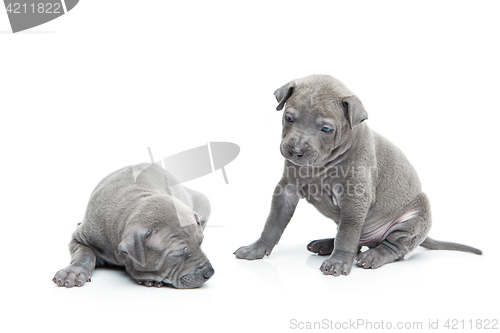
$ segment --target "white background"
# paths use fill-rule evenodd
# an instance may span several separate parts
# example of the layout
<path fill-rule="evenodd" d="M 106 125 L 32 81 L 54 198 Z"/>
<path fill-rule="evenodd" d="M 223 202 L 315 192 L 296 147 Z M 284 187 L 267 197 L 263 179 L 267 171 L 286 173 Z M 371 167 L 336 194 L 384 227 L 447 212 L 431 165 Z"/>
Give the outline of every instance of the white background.
<path fill-rule="evenodd" d="M 11 34 L 7 14 L 0 9 L 0 92 L 2 163 L 2 219 L 1 264 L 2 326 L 22 329 L 81 332 L 178 332 L 182 331 L 283 332 L 292 329 L 291 322 L 368 320 L 373 323 L 422 322 L 425 331 L 430 320 L 439 320 L 440 328 L 449 319 L 498 319 L 498 272 L 499 198 L 498 153 L 500 26 L 498 1 L 332 1 L 216 2 L 83 0 L 71 12 L 53 21 L 23 33 Z M 279 152 L 282 113 L 275 110 L 274 90 L 292 79 L 315 73 L 334 75 L 362 99 L 369 114 L 369 125 L 399 146 L 416 168 L 433 207 L 433 226 L 430 235 L 436 239 L 461 242 L 483 249 L 485 255 L 418 249 L 405 260 L 370 271 L 355 266 L 348 277 L 323 276 L 318 269 L 325 258 L 311 255 L 304 248 L 310 240 L 335 236 L 335 224 L 319 214 L 313 207 L 302 201 L 285 234 L 269 258 L 251 262 L 236 260 L 231 252 L 254 241 L 260 234 L 268 213 L 272 192 L 281 175 L 283 160 Z M 213 141 L 231 141 L 242 147 L 239 157 L 226 168 L 230 185 L 225 185 L 220 171 L 186 184 L 210 197 L 213 212 L 203 246 L 217 273 L 204 287 L 194 290 L 139 287 L 123 271 L 98 269 L 84 288 L 60 289 L 51 282 L 54 273 L 69 263 L 68 243 L 76 223 L 82 219 L 91 190 L 104 176 L 123 166 L 148 161 L 147 146 L 159 159 Z"/>

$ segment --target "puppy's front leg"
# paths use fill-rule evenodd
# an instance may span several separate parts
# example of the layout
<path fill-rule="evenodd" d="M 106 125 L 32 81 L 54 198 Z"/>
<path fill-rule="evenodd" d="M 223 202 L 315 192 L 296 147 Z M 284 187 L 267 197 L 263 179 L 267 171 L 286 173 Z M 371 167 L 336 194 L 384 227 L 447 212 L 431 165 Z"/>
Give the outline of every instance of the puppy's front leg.
<path fill-rule="evenodd" d="M 362 229 L 369 209 L 369 201 L 367 197 L 356 197 L 354 198 L 348 198 L 341 203 L 341 218 L 337 233 L 334 242 L 334 250 L 330 257 L 324 261 L 320 268 L 323 274 L 336 276 L 349 274 L 358 251 L 358 246 Z"/>
<path fill-rule="evenodd" d="M 86 282 L 90 281 L 90 276 L 96 265 L 96 255 L 92 249 L 78 242 L 73 238 L 69 245 L 71 256 L 71 261 L 70 265 L 56 273 L 52 281 L 59 286 L 64 286 L 70 288 L 74 286 L 83 286 Z"/>
<path fill-rule="evenodd" d="M 265 255 L 269 256 L 272 250 L 279 240 L 294 213 L 296 207 L 299 200 L 298 190 L 296 186 L 283 179 L 282 179 L 276 188 L 273 196 L 270 213 L 268 217 L 262 233 L 259 239 L 250 245 L 241 247 L 237 250 L 234 253 L 238 259 L 246 259 L 250 260 L 257 259 L 262 259 Z"/>

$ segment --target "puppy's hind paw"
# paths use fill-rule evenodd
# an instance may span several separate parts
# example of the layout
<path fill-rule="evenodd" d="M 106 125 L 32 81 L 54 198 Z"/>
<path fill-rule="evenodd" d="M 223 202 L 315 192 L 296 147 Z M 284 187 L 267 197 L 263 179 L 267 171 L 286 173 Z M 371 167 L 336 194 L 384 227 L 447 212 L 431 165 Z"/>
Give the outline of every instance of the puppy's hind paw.
<path fill-rule="evenodd" d="M 399 259 L 397 255 L 392 251 L 389 250 L 382 246 L 378 246 L 378 247 L 370 249 L 364 252 L 359 254 L 356 259 L 357 264 L 361 267 L 368 269 L 374 269 L 379 267 L 387 263 L 389 263 Z"/>
<path fill-rule="evenodd" d="M 372 269 L 376 268 L 380 266 L 378 258 L 374 257 L 371 253 L 365 253 L 370 251 L 366 251 L 366 252 L 359 255 L 356 259 L 357 265 L 366 269 Z"/>

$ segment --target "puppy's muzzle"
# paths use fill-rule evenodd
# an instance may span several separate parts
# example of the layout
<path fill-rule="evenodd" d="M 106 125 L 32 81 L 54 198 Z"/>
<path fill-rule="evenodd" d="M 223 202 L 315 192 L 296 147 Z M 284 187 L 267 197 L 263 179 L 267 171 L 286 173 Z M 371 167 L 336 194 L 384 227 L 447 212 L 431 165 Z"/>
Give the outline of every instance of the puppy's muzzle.
<path fill-rule="evenodd" d="M 298 160 L 302 158 L 304 156 L 305 150 L 301 148 L 289 145 L 287 148 L 288 148 L 288 152 L 289 152 L 291 156 L 290 157 L 296 160 Z"/>
<path fill-rule="evenodd" d="M 214 268 L 210 265 L 209 265 L 197 270 L 196 273 L 191 274 L 187 274 L 181 277 L 180 280 L 181 283 L 180 288 L 196 288 L 202 285 L 211 278 L 214 274 Z"/>
<path fill-rule="evenodd" d="M 287 145 L 283 152 L 283 156 L 289 160 L 296 164 L 301 164 L 299 165 L 305 164 L 314 163 L 318 155 L 307 143 L 303 146 L 293 145 L 293 143 Z"/>

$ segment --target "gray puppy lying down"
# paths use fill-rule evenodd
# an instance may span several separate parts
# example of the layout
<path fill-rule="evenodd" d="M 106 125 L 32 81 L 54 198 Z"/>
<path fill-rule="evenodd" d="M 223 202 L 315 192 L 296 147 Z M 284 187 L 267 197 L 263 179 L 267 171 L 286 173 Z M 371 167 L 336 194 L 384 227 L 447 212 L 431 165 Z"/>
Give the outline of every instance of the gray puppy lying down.
<path fill-rule="evenodd" d="M 348 275 L 355 259 L 362 268 L 376 268 L 402 258 L 419 245 L 429 249 L 454 250 L 481 254 L 480 250 L 460 244 L 436 241 L 427 236 L 431 226 L 431 215 L 429 202 L 422 190 L 417 173 L 401 151 L 384 137 L 371 130 L 364 121 L 368 116 L 359 98 L 335 78 L 325 75 L 314 75 L 291 81 L 274 92 L 279 103 L 277 111 L 284 107 L 281 152 L 285 159 L 284 173 L 274 193 L 270 213 L 260 238 L 253 244 L 239 248 L 234 254 L 240 259 L 260 259 L 269 254 L 277 243 L 293 214 L 299 199 L 304 198 L 316 207 L 319 212 L 333 220 L 338 226 L 337 237 L 313 241 L 306 247 L 310 252 L 331 256 L 321 264 L 320 270 L 327 275 Z M 370 247 L 367 251 L 360 253 L 361 246 Z"/>
<path fill-rule="evenodd" d="M 204 195 L 179 184 L 174 177 L 156 164 L 141 164 L 123 168 L 110 174 L 99 183 L 91 195 L 83 221 L 76 229 L 69 245 L 71 256 L 71 264 L 55 274 L 53 281 L 59 286 L 71 287 L 82 286 L 88 281 L 95 267 L 106 266 L 125 266 L 126 271 L 140 284 L 161 287 L 164 283 L 177 288 L 198 288 L 214 274 L 212 266 L 200 247 L 203 239 L 203 231 L 210 214 L 210 203 Z"/>

